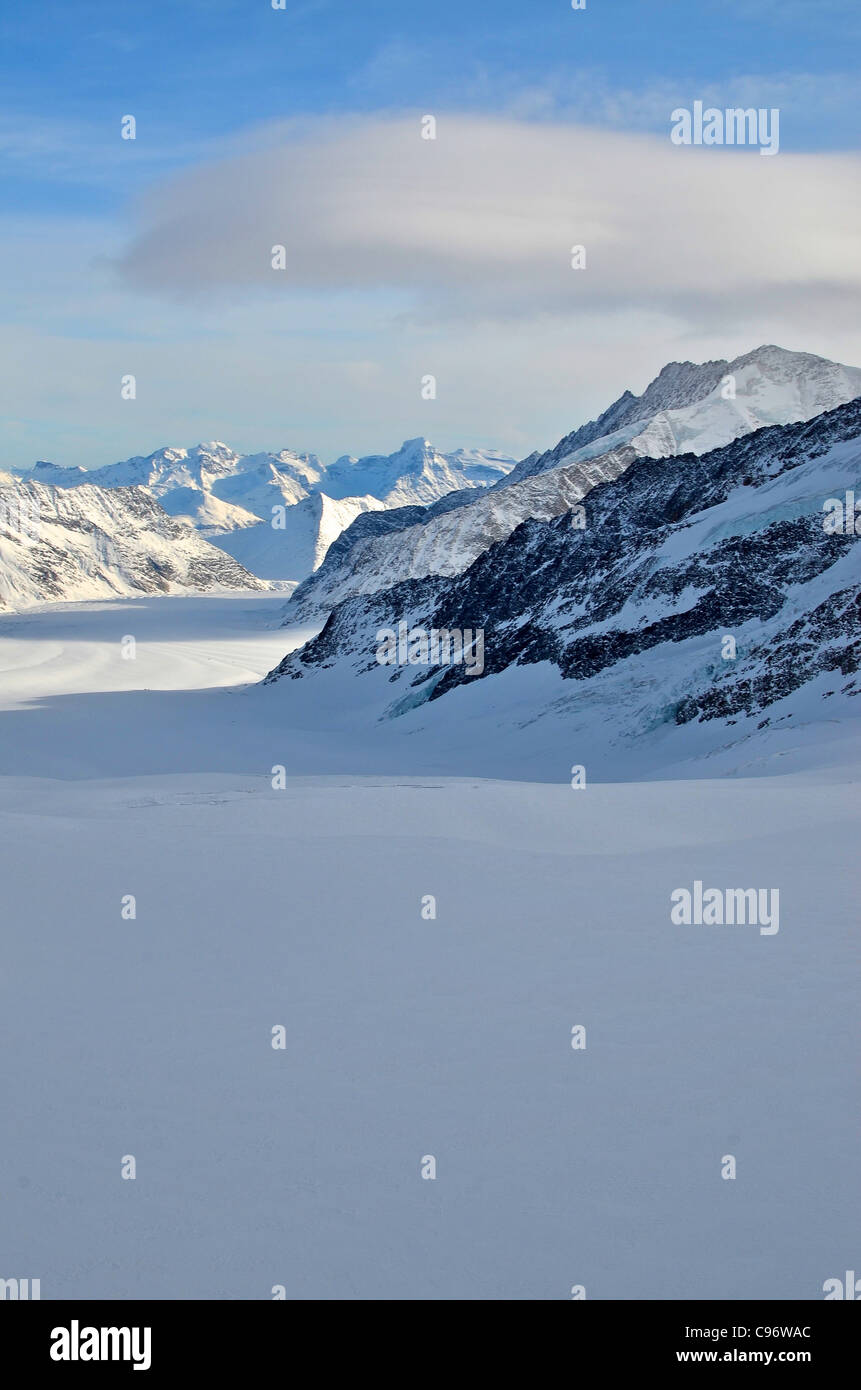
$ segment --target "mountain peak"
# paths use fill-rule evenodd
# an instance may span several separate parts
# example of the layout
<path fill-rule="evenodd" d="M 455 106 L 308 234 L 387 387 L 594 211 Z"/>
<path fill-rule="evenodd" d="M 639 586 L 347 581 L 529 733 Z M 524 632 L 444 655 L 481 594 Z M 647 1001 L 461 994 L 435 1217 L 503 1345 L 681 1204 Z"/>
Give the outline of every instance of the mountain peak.
<path fill-rule="evenodd" d="M 552 450 L 526 458 L 496 486 L 505 487 L 573 460 L 583 461 L 639 439 L 643 451 L 657 457 L 656 449 L 669 456 L 683 450 L 701 454 L 759 426 L 805 419 L 836 407 L 861 393 L 861 371 L 812 354 L 789 351 L 774 344 L 765 344 L 732 360 L 716 359 L 697 364 L 689 361 L 672 361 L 665 364 L 639 397 L 626 390 L 603 414 L 564 437 Z M 731 376 L 732 388 L 722 395 L 724 385 Z"/>
<path fill-rule="evenodd" d="M 422 462 L 437 457 L 437 451 L 431 442 L 422 436 L 418 436 L 404 441 L 400 448 L 392 458 L 405 458 Z"/>
<path fill-rule="evenodd" d="M 202 442 L 197 444 L 192 452 L 199 453 L 206 453 L 216 455 L 225 455 L 231 457 L 239 457 L 232 448 L 225 443 L 221 441 L 214 440 L 207 443 Z"/>

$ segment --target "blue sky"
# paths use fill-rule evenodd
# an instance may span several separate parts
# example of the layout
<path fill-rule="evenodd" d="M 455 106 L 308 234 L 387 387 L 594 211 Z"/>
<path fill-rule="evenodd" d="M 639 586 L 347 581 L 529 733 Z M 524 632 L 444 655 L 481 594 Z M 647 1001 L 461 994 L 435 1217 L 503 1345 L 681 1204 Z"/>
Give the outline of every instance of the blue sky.
<path fill-rule="evenodd" d="M 861 109 L 856 93 L 861 11 L 855 0 L 662 0 L 587 0 L 587 10 L 573 13 L 567 0 L 373 0 L 290 0 L 282 13 L 263 0 L 50 0 L 3 11 L 0 23 L 3 78 L 0 100 L 0 299 L 8 463 L 27 463 L 36 455 L 87 464 L 218 434 L 240 447 L 304 446 L 324 454 L 393 449 L 406 434 L 427 433 L 443 446 L 484 442 L 528 453 L 602 408 L 626 386 L 641 389 L 667 356 L 732 355 L 781 332 L 786 345 L 861 359 L 845 305 L 856 284 L 841 263 L 783 283 L 800 306 L 794 322 L 776 295 L 760 304 L 753 263 L 744 284 L 728 264 L 724 317 L 683 279 L 677 287 L 651 269 L 653 286 L 627 287 L 629 311 L 610 286 L 571 316 L 518 260 L 519 302 L 490 276 L 480 298 L 469 300 L 470 327 L 454 332 L 450 308 L 467 278 L 448 254 L 446 220 L 439 219 L 433 276 L 385 273 L 393 246 L 357 213 L 363 239 L 379 238 L 378 255 L 350 276 L 350 237 L 328 243 L 332 269 L 294 276 L 274 305 L 270 290 L 235 271 L 242 240 L 212 248 L 211 269 L 183 296 L 155 241 L 171 238 L 183 268 L 182 226 L 200 242 L 249 185 L 260 202 L 261 236 L 271 211 L 256 160 L 270 150 L 269 177 L 289 180 L 285 203 L 332 210 L 340 185 L 321 189 L 319 165 L 357 134 L 388 160 L 385 130 L 430 110 L 465 147 L 482 148 L 476 130 L 522 151 L 507 188 L 485 189 L 485 201 L 507 225 L 542 192 L 525 166 L 542 162 L 546 129 L 548 189 L 559 185 L 567 163 L 555 134 L 577 136 L 571 150 L 605 134 L 606 160 L 631 178 L 628 152 L 642 150 L 660 178 L 671 109 L 701 99 L 720 105 L 780 106 L 782 175 L 757 169 L 765 201 L 751 209 L 757 220 L 785 218 L 785 181 L 795 178 L 799 199 L 833 200 L 841 250 L 859 229 L 840 187 L 857 172 Z M 398 374 L 436 365 L 452 385 L 426 423 Z M 732 200 L 736 174 L 749 209 L 756 153 L 745 150 L 712 161 Z M 152 389 L 140 392 L 136 414 L 117 408 L 106 382 L 138 361 Z M 471 185 L 453 159 L 450 175 L 435 174 L 434 199 L 461 213 Z M 372 161 L 366 179 L 378 208 L 390 208 L 405 185 L 381 185 Z M 166 213 L 200 187 L 210 221 L 202 225 L 192 202 L 180 221 Z M 585 222 L 613 240 L 612 220 L 597 215 L 613 196 L 604 188 Z M 302 180 L 301 138 L 317 162 L 310 190 Z M 675 191 L 694 238 L 693 199 L 709 193 Z M 119 141 L 119 118 L 135 114 L 137 141 Z M 810 225 L 799 239 L 798 256 L 819 228 Z M 571 208 L 589 202 L 581 182 Z M 516 323 L 516 344 L 499 328 Z M 523 307 L 534 289 L 535 314 Z"/>

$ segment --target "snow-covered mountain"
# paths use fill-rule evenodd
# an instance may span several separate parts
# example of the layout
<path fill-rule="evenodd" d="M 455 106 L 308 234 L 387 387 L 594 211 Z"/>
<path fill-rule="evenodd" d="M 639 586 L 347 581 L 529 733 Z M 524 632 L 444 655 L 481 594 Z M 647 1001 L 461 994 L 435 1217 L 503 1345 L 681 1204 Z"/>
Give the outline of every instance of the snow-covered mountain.
<path fill-rule="evenodd" d="M 514 461 L 492 451 L 459 450 L 449 455 L 440 454 L 427 440 L 411 439 L 393 454 L 356 459 L 345 456 L 326 469 L 315 455 L 282 451 L 243 456 L 217 440 L 188 449 L 171 447 L 92 470 L 62 468 L 43 460 L 24 476 L 31 481 L 67 488 L 94 485 L 107 488 L 146 486 L 171 516 L 186 518 L 208 539 L 264 578 L 299 581 L 320 565 L 329 545 L 355 517 L 370 510 L 433 502 L 451 492 L 485 488 L 503 478 Z"/>
<path fill-rule="evenodd" d="M 564 512 L 597 483 L 616 476 L 638 457 L 665 458 L 684 452 L 699 455 L 767 425 L 806 420 L 861 395 L 861 370 L 767 345 L 732 361 L 668 364 L 639 398 L 626 391 L 602 416 L 563 438 L 552 450 L 527 457 L 485 494 L 456 492 L 422 512 L 404 508 L 383 526 L 374 519 L 362 518 L 345 533 L 319 570 L 295 590 L 285 613 L 287 623 L 327 612 L 350 594 L 370 593 L 411 578 L 462 573 L 481 553 L 529 517 L 544 519 Z"/>
<path fill-rule="evenodd" d="M 144 458 L 140 456 L 96 469 L 62 468 L 48 462 L 39 462 L 25 477 L 30 480 L 62 487 L 77 487 L 85 484 L 109 488 L 146 486 L 171 516 L 187 518 L 209 540 L 246 527 L 256 527 L 261 520 L 271 521 L 273 506 L 291 507 L 306 497 L 324 475 L 321 463 L 312 455 L 297 455 L 286 449 L 276 454 L 241 455 L 218 441 L 189 448 L 165 447 Z"/>
<path fill-rule="evenodd" d="M 432 503 L 452 492 L 488 486 L 503 479 L 513 466 L 513 460 L 492 451 L 462 449 L 448 455 L 442 454 L 427 440 L 420 437 L 406 441 L 394 454 L 386 456 L 368 456 L 357 459 L 345 455 L 327 468 L 322 485 L 323 490 L 334 499 L 366 495 L 375 496 L 388 507 Z"/>
<path fill-rule="evenodd" d="M 166 447 L 146 457 L 139 456 L 91 470 L 64 468 L 42 461 L 26 476 L 31 480 L 67 487 L 86 483 L 104 487 L 146 486 L 161 500 L 170 498 L 173 493 L 203 492 L 232 505 L 238 505 L 258 516 L 264 514 L 255 508 L 280 500 L 290 504 L 305 496 L 320 480 L 324 469 L 314 455 L 297 455 L 286 449 L 276 454 L 240 455 L 218 440 L 190 448 Z M 180 509 L 167 507 L 174 515 Z"/>
<path fill-rule="evenodd" d="M 95 599 L 140 594 L 208 592 L 225 589 L 266 589 L 266 585 L 204 539 L 186 522 L 170 518 L 147 489 L 140 487 L 102 488 L 83 482 L 70 490 L 29 481 L 0 482 L 0 607 L 17 610 L 42 601 Z"/>
<path fill-rule="evenodd" d="M 808 353 L 792 352 L 773 345 L 765 345 L 732 361 L 720 360 L 699 364 L 674 362 L 667 364 L 639 398 L 627 391 L 597 419 L 570 433 L 548 452 L 531 454 L 508 474 L 508 483 L 630 444 L 641 455 L 657 458 L 688 452 L 700 455 L 764 426 L 807 420 L 861 395 L 861 369 L 836 363 Z"/>
<path fill-rule="evenodd" d="M 636 756 L 660 744 L 664 761 L 696 746 L 714 749 L 771 725 L 780 728 L 850 709 L 861 688 L 861 553 L 855 531 L 826 530 L 824 503 L 853 491 L 861 498 L 861 400 L 857 399 L 806 422 L 760 430 L 706 455 L 635 459 L 619 477 L 596 485 L 584 499 L 585 527 L 572 512 L 547 520 L 528 519 L 456 577 L 430 576 L 343 601 L 317 638 L 285 659 L 268 678 L 306 719 L 314 710 L 366 722 L 393 721 L 407 734 L 430 728 L 435 739 L 515 737 L 559 751 L 573 746 L 592 756 Z M 483 668 L 378 664 L 378 633 L 403 623 L 408 630 L 483 630 Z"/>
<path fill-rule="evenodd" d="M 527 517 L 548 519 L 570 509 L 598 483 L 617 476 L 638 456 L 632 448 L 626 446 L 584 463 L 574 462 L 536 477 L 528 477 L 512 487 L 488 489 L 477 498 L 460 491 L 425 509 L 413 507 L 358 518 L 329 550 L 321 567 L 295 590 L 285 610 L 285 625 L 324 614 L 352 594 L 371 593 L 409 578 L 460 573 L 489 546 L 509 535 Z"/>
<path fill-rule="evenodd" d="M 322 492 L 314 492 L 286 509 L 277 526 L 264 521 L 212 536 L 213 543 L 236 559 L 247 569 L 263 579 L 282 580 L 285 575 L 308 576 L 321 565 L 330 546 L 357 516 L 381 510 L 385 504 L 373 496 L 335 499 Z"/>

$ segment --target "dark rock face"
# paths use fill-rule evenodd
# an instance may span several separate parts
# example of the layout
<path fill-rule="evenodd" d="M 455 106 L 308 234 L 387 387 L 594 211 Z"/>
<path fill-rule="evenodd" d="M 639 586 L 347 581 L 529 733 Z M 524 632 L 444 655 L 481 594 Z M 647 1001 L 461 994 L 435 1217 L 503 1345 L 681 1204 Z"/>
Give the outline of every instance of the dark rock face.
<path fill-rule="evenodd" d="M 820 674 L 831 672 L 847 682 L 840 686 L 842 693 L 853 696 L 861 693 L 857 675 L 861 661 L 861 588 L 861 584 L 831 596 L 828 600 L 785 629 L 775 641 L 753 650 L 738 670 L 725 674 L 711 689 L 680 701 L 675 716 L 678 725 L 695 719 L 710 720 L 760 712 Z"/>
<path fill-rule="evenodd" d="M 373 668 L 373 632 L 404 619 L 421 628 L 484 629 L 484 676 L 457 666 L 408 673 L 412 688 L 429 681 L 428 700 L 438 700 L 455 687 L 519 665 L 550 661 L 571 681 L 588 679 L 652 648 L 672 648 L 707 634 L 731 633 L 745 624 L 768 624 L 768 640 L 749 639 L 734 662 L 718 661 L 674 710 L 677 723 L 756 712 L 823 672 L 833 671 L 852 687 L 861 655 L 861 564 L 853 573 L 843 564 L 840 583 L 827 573 L 841 561 L 861 556 L 854 535 L 825 533 L 821 508 L 832 484 L 817 481 L 817 460 L 841 446 L 861 485 L 861 399 L 800 424 L 762 429 L 708 455 L 637 461 L 618 479 L 595 487 L 585 498 L 586 528 L 575 529 L 571 512 L 547 522 L 530 520 L 483 553 L 462 576 L 408 581 L 370 596 L 351 599 L 337 606 L 318 638 L 286 659 L 267 679 L 296 678 L 352 655 L 357 673 Z"/>
<path fill-rule="evenodd" d="M 422 522 L 430 509 L 416 505 L 371 512 L 361 513 L 341 534 L 328 549 L 323 565 L 294 591 L 294 598 L 301 599 L 304 590 L 324 571 L 328 572 L 340 564 L 356 542 L 397 531 Z M 472 500 L 473 490 L 470 488 L 468 496 Z"/>

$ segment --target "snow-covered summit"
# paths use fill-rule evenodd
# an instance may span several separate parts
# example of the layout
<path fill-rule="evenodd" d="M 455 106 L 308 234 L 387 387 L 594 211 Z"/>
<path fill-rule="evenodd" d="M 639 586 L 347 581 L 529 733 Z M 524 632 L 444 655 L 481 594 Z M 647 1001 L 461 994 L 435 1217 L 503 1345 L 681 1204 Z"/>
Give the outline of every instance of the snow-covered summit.
<path fill-rule="evenodd" d="M 202 491 L 228 502 L 236 502 L 246 496 L 253 498 L 263 484 L 268 483 L 292 503 L 318 483 L 324 471 L 320 462 L 314 455 L 296 454 L 286 449 L 272 454 L 241 455 L 220 440 L 189 447 L 166 446 L 146 456 L 138 456 L 90 470 L 77 467 L 67 469 L 41 462 L 26 476 L 34 480 L 69 487 L 87 483 L 104 487 L 146 486 L 160 499 L 178 490 Z M 239 487 L 230 485 L 238 476 L 245 480 Z"/>
<path fill-rule="evenodd" d="M 372 495 L 389 506 L 431 503 L 453 491 L 484 486 L 502 479 L 512 467 L 513 461 L 491 451 L 459 450 L 451 454 L 442 454 L 426 438 L 418 437 L 404 442 L 400 449 L 389 455 L 375 455 L 358 458 L 342 456 L 326 470 L 323 489 L 332 498 L 339 499 L 349 496 Z"/>
<path fill-rule="evenodd" d="M 861 395 L 861 370 L 807 353 L 790 351 L 774 345 L 764 345 L 733 360 L 719 360 L 698 364 L 674 361 L 666 365 L 639 398 L 627 391 L 595 420 L 574 430 L 550 450 L 528 456 L 509 473 L 502 486 L 570 462 L 591 458 L 630 442 L 644 456 L 665 457 L 681 452 L 705 453 L 757 428 L 809 419 Z"/>

